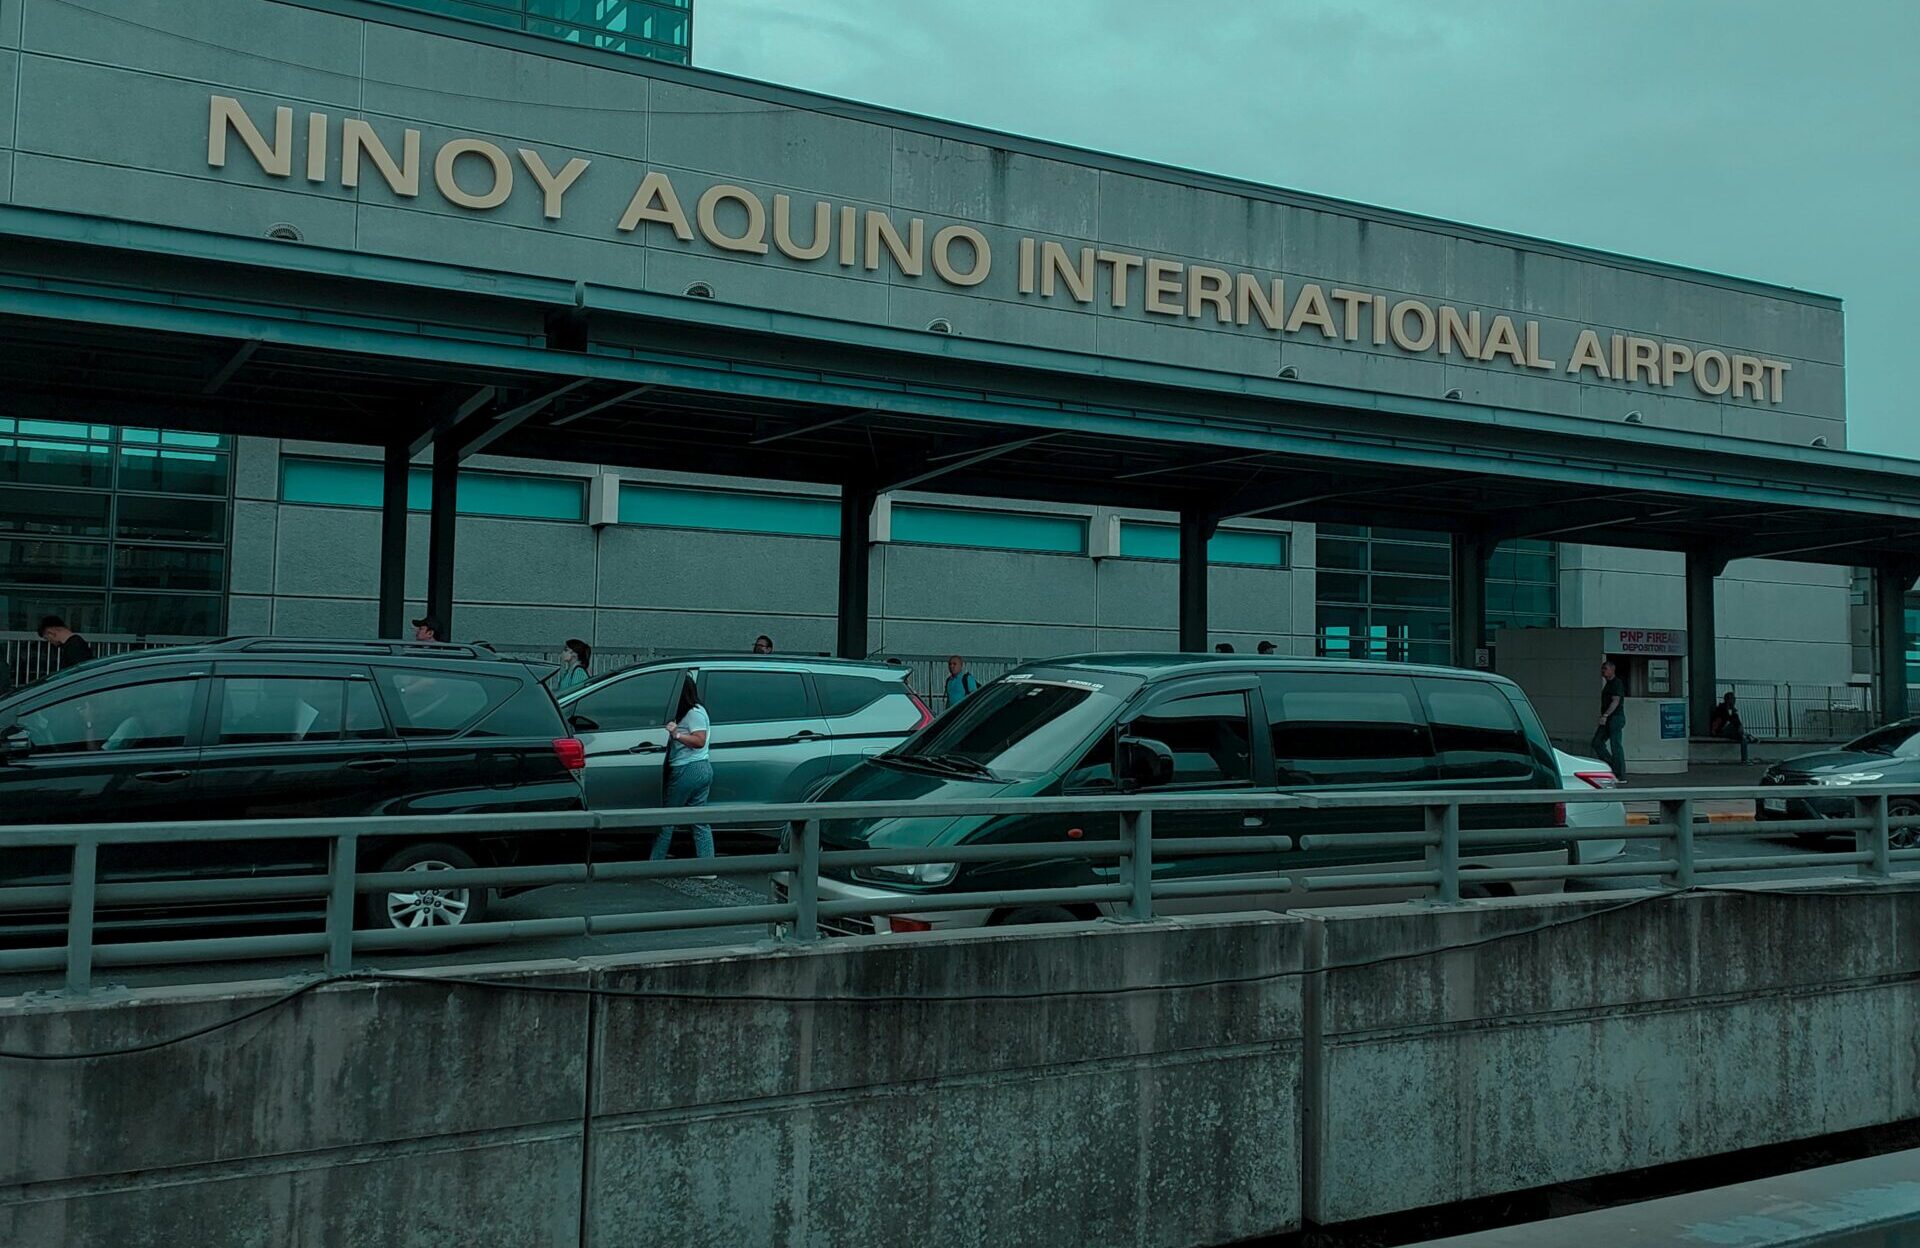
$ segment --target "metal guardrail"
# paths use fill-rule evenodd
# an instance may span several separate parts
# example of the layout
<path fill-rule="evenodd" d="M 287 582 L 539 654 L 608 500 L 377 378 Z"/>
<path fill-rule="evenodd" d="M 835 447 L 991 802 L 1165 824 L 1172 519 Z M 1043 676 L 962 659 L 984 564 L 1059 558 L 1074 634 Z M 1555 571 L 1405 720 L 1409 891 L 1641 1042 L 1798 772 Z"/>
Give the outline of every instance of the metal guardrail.
<path fill-rule="evenodd" d="M 1354 793 L 1302 796 L 1215 794 L 714 806 L 703 813 L 715 825 L 788 825 L 798 830 L 782 852 L 691 859 L 475 868 L 431 872 L 365 872 L 356 867 L 358 841 L 514 832 L 636 833 L 689 821 L 684 808 L 600 813 L 233 821 L 209 823 L 35 825 L 0 830 L 0 850 L 56 847 L 71 851 L 69 883 L 0 887 L 0 933 L 8 913 L 66 908 L 66 939 L 59 945 L 0 949 L 0 973 L 62 970 L 70 992 L 89 990 L 96 967 L 315 955 L 332 974 L 351 970 L 355 954 L 643 931 L 786 923 L 797 941 L 817 939 L 821 919 L 1032 905 L 1109 905 L 1133 920 L 1152 919 L 1157 898 L 1236 895 L 1292 887 L 1285 858 L 1295 840 L 1285 835 L 1184 836 L 1171 843 L 1183 856 L 1259 852 L 1275 854 L 1273 873 L 1206 880 L 1154 880 L 1155 815 L 1211 811 L 1421 810 L 1424 831 L 1305 835 L 1301 849 L 1407 848 L 1409 870 L 1316 874 L 1301 881 L 1312 892 L 1392 886 L 1427 889 L 1438 904 L 1461 903 L 1463 876 L 1475 884 L 1652 876 L 1686 889 L 1705 877 L 1750 871 L 1852 865 L 1862 878 L 1887 879 L 1899 863 L 1920 862 L 1920 848 L 1894 848 L 1894 831 L 1920 827 L 1920 816 L 1888 817 L 1893 788 L 1855 786 L 1844 795 L 1856 806 L 1853 818 L 1694 823 L 1695 802 L 1736 798 L 1836 798 L 1828 787 L 1771 786 L 1765 789 L 1460 791 L 1441 794 Z M 769 904 L 568 916 L 411 929 L 355 930 L 356 899 L 362 894 L 436 887 L 524 888 L 551 884 L 777 872 L 791 872 L 790 896 Z M 1112 860 L 1120 867 L 1118 883 L 1046 889 L 902 893 L 878 900 L 820 900 L 821 871 L 866 866 L 1071 858 Z M 823 849 L 820 825 L 831 821 L 1036 814 L 1119 816 L 1118 838 L 912 848 Z M 329 866 L 324 874 L 103 882 L 97 872 L 101 846 L 266 840 L 326 840 Z M 324 928 L 317 932 L 102 943 L 93 939 L 100 906 L 259 901 L 269 899 L 325 900 Z M 1462 829 L 1461 808 L 1619 801 L 1658 802 L 1660 822 L 1637 826 Z M 1463 857 L 1505 846 L 1615 839 L 1660 840 L 1669 853 L 1652 862 L 1463 867 Z M 1700 859 L 1694 850 L 1699 837 L 1817 832 L 1854 834 L 1855 850 L 1841 854 Z"/>

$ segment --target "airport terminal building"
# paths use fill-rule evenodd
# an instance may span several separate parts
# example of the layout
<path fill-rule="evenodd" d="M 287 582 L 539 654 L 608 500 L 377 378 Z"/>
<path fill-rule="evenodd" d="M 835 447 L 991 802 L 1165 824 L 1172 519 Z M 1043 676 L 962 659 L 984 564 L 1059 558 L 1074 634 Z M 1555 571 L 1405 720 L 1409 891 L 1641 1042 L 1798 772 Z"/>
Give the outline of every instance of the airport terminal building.
<path fill-rule="evenodd" d="M 1688 667 L 1665 692 L 1694 708 L 1730 685 L 1903 712 L 1909 675 L 1904 597 L 1920 570 L 1920 471 L 1847 450 L 1841 304 L 1819 295 L 995 134 L 689 69 L 692 15 L 685 4 L 573 0 L 202 0 L 0 0 L 0 627 L 16 638 L 53 612 L 92 635 L 133 641 L 237 633 L 371 637 L 431 608 L 459 638 L 548 653 L 577 635 L 609 657 L 744 648 L 763 631 L 784 651 L 934 658 L 961 651 L 986 675 L 1015 660 L 1092 649 L 1238 648 L 1499 666 L 1501 631 L 1558 626 L 1669 636 Z"/>

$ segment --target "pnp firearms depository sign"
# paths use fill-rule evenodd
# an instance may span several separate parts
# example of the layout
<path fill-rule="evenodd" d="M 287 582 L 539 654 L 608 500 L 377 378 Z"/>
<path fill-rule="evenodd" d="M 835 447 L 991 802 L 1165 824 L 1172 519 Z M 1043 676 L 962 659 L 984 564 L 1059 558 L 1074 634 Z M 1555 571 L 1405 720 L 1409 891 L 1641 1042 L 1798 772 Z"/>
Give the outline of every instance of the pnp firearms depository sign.
<path fill-rule="evenodd" d="M 884 268 L 965 292 L 995 281 L 1009 286 L 1020 298 L 1085 310 L 1100 302 L 1175 322 L 1247 327 L 1335 346 L 1360 343 L 1409 355 L 1504 365 L 1512 370 L 1780 405 L 1792 362 L 1740 351 L 1535 320 L 1332 283 L 1304 282 L 1098 245 L 1069 244 L 1033 234 L 1018 237 L 1011 256 L 997 254 L 983 230 L 963 222 L 932 226 L 925 218 L 823 199 L 761 193 L 735 183 L 716 182 L 690 198 L 667 171 L 655 169 L 622 190 L 625 210 L 602 223 L 608 235 L 635 237 L 654 230 L 731 255 L 779 255 L 794 262 L 876 272 Z M 484 137 L 452 137 L 425 153 L 419 128 L 379 131 L 366 120 L 278 106 L 257 118 L 232 96 L 213 94 L 208 110 L 207 164 L 222 169 L 239 156 L 270 177 L 351 188 L 376 178 L 402 199 L 433 195 L 474 215 L 494 212 L 516 195 L 538 197 L 544 218 L 557 223 L 571 213 L 569 195 L 593 174 L 591 158 L 521 146 L 512 151 Z"/>

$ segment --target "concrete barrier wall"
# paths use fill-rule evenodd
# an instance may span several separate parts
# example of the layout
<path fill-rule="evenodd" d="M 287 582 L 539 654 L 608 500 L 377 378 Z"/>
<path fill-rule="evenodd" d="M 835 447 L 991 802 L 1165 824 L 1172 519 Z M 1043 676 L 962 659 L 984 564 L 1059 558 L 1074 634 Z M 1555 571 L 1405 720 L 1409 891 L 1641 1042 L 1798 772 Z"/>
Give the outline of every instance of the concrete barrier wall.
<path fill-rule="evenodd" d="M 1661 1164 L 1920 1116 L 1920 892 L 1836 881 L 1656 897 L 1620 911 L 1620 896 L 1580 896 L 1439 910 L 1412 905 L 1313 915 L 1314 954 L 1327 966 L 1358 963 L 1440 944 L 1470 946 L 1456 953 L 1326 973 L 1310 989 L 1306 1217 L 1335 1222 Z M 1489 937 L 1584 915 L 1579 921 L 1491 943 Z"/>
<path fill-rule="evenodd" d="M 490 978 L 648 994 L 642 1000 L 379 982 L 328 987 L 215 1036 L 137 1056 L 54 1064 L 0 1063 L 0 1243 L 10 1248 L 301 1245 L 826 1245 L 891 1242 L 951 1245 L 1199 1245 L 1292 1227 L 1299 1221 L 1300 922 L 1271 917 L 967 934 L 490 969 Z M 280 986 L 151 992 L 83 1004 L 17 1000 L 0 1004 L 0 1049 L 65 1051 L 132 1045 L 249 1010 L 285 990 Z M 1253 982 L 1182 989 L 1170 986 L 1236 977 Z"/>

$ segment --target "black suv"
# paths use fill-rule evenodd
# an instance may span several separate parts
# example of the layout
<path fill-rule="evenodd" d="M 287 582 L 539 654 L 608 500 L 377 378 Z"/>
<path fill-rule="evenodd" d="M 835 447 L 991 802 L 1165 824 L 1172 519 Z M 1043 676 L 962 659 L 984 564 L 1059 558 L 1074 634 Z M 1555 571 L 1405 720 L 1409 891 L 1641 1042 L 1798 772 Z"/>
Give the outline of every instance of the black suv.
<path fill-rule="evenodd" d="M 569 734 L 544 680 L 552 670 L 462 645 L 238 638 L 205 644 L 133 653 L 89 662 L 0 700 L 0 809 L 10 824 L 582 811 L 584 750 Z M 293 840 L 103 846 L 98 860 L 101 879 L 136 880 L 211 875 L 307 874 L 326 870 L 325 842 Z M 368 833 L 359 840 L 359 870 L 420 870 L 584 860 L 584 838 L 503 834 L 413 837 Z M 479 921 L 487 910 L 487 889 L 425 889 L 362 897 L 363 923 L 413 928 Z M 68 849 L 8 847 L 0 828 L 0 883 L 63 884 L 71 869 Z M 224 902 L 216 910 L 154 912 L 103 909 L 99 923 L 104 937 L 249 914 Z M 23 926 L 63 929 L 65 915 L 0 916 L 16 938 Z M 290 903 L 273 901 L 262 908 L 283 915 Z"/>

